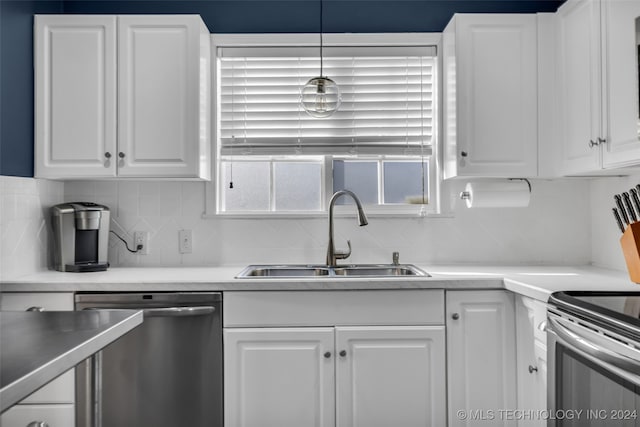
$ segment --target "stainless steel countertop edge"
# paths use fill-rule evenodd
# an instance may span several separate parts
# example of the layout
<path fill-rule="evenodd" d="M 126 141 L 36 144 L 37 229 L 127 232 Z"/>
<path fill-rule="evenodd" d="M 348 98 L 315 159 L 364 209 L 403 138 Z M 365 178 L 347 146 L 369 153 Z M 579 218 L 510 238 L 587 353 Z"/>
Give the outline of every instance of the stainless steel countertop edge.
<path fill-rule="evenodd" d="M 64 353 L 26 375 L 0 389 L 0 413 L 4 411 L 70 369 L 117 339 L 143 322 L 143 312 L 131 310 L 131 314 L 127 317 L 73 348 L 69 349 Z"/>

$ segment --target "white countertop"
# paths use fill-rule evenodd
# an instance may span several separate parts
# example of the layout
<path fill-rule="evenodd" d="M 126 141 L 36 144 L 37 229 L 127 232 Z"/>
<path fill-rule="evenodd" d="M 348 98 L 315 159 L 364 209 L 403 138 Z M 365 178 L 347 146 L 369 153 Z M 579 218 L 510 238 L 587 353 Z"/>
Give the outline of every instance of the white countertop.
<path fill-rule="evenodd" d="M 552 292 L 564 290 L 605 291 L 640 291 L 640 285 L 632 283 L 626 273 L 587 266 L 571 267 L 545 266 L 519 266 L 417 265 L 432 277 L 376 278 L 345 278 L 335 279 L 326 277 L 277 279 L 267 278 L 234 279 L 244 266 L 163 268 L 112 268 L 103 272 L 81 273 L 65 273 L 54 271 L 46 271 L 1 281 L 0 292 L 55 292 L 100 291 L 114 292 L 131 291 L 233 291 L 260 290 L 321 290 L 325 289 L 344 290 L 371 289 L 505 289 L 543 301 L 547 300 Z"/>

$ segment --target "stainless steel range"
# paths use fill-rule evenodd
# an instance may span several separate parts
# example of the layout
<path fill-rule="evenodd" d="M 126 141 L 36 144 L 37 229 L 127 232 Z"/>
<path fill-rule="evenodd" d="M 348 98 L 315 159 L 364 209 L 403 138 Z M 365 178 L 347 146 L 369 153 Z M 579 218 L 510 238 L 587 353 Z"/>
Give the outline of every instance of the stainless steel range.
<path fill-rule="evenodd" d="M 552 295 L 548 303 L 548 405 L 549 409 L 548 426 L 640 426 L 640 292 L 559 292 Z"/>

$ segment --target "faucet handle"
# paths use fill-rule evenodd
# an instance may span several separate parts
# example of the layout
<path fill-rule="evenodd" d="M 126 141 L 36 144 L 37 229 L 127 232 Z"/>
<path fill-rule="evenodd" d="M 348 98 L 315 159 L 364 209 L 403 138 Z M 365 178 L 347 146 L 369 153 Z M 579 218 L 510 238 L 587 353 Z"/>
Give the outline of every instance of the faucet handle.
<path fill-rule="evenodd" d="M 351 254 L 352 247 L 351 246 L 350 240 L 347 240 L 348 247 L 348 251 L 346 252 L 341 251 L 337 250 L 335 252 L 335 258 L 338 259 L 347 259 Z"/>

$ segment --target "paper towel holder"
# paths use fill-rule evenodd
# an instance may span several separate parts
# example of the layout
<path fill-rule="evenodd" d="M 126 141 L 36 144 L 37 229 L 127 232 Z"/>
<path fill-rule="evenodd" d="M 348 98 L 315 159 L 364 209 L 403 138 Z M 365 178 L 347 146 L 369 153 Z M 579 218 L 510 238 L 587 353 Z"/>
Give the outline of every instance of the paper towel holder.
<path fill-rule="evenodd" d="M 518 180 L 525 181 L 527 184 L 529 189 L 529 193 L 533 192 L 532 191 L 532 187 L 530 182 L 529 179 L 525 178 L 508 178 L 509 181 Z M 464 191 L 460 193 L 460 199 L 462 200 L 466 200 L 470 199 L 471 195 L 469 191 Z"/>

